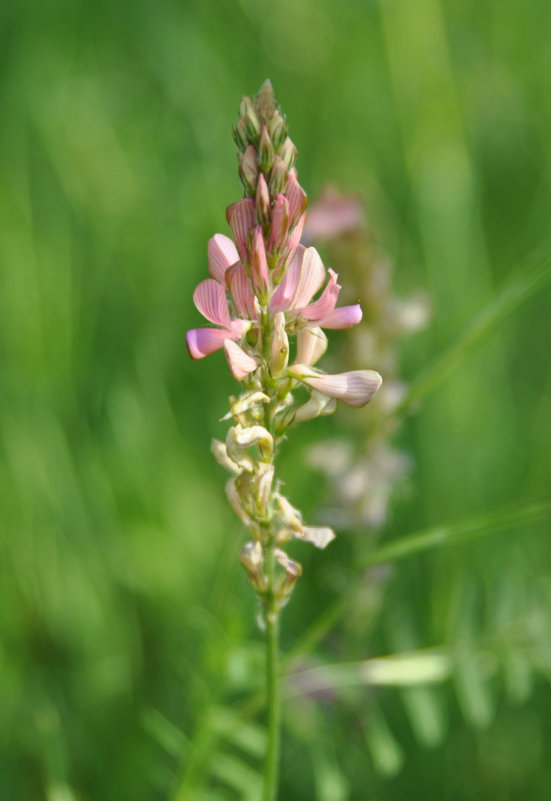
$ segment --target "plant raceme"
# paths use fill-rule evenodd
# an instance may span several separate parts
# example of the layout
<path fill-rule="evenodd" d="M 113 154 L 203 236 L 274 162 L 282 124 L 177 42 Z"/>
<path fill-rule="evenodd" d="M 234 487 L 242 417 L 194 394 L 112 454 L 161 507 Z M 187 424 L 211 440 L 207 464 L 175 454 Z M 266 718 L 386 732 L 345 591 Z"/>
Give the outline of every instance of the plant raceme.
<path fill-rule="evenodd" d="M 245 97 L 240 104 L 241 117 L 234 131 L 239 157 L 239 174 L 246 196 L 227 207 L 227 218 L 233 238 L 217 233 L 208 243 L 208 266 L 210 277 L 200 282 L 192 296 L 197 310 L 214 326 L 189 330 L 185 339 L 192 359 L 199 359 L 223 348 L 232 376 L 242 384 L 242 394 L 231 398 L 227 418 L 233 421 L 225 442 L 213 441 L 212 448 L 216 460 L 232 474 L 226 488 L 228 500 L 251 536 L 241 552 L 241 561 L 261 602 L 264 622 L 276 619 L 303 568 L 286 554 L 282 547 L 292 538 L 307 541 L 322 549 L 336 536 L 330 528 L 304 525 L 301 514 L 283 494 L 273 466 L 278 444 L 293 425 L 335 411 L 338 400 L 355 407 L 367 405 L 383 382 L 378 372 L 364 369 L 330 375 L 315 367 L 328 346 L 324 329 L 344 329 L 358 324 L 362 318 L 361 305 L 337 306 L 340 288 L 336 272 L 326 269 L 316 249 L 300 245 L 306 218 L 307 197 L 298 180 L 294 163 L 298 152 L 288 135 L 286 123 L 275 100 L 271 84 L 267 81 L 254 99 Z"/>

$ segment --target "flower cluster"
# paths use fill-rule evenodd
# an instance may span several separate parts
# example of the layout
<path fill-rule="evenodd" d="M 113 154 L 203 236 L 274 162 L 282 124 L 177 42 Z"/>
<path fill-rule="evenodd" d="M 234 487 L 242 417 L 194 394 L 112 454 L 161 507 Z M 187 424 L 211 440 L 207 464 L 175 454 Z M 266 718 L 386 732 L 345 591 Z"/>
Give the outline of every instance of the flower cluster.
<path fill-rule="evenodd" d="M 301 572 L 300 564 L 289 558 L 281 546 L 292 538 L 308 541 L 323 549 L 335 536 L 331 528 L 305 526 L 300 514 L 281 492 L 281 484 L 275 478 L 274 458 L 277 446 L 292 425 L 334 411 L 338 399 L 351 406 L 365 406 L 383 382 L 377 372 L 366 370 L 327 374 L 314 366 L 328 347 L 324 329 L 344 329 L 358 324 L 363 315 L 359 304 L 337 306 L 340 289 L 336 272 L 326 269 L 316 249 L 300 244 L 306 220 L 307 197 L 298 180 L 294 164 L 297 154 L 269 82 L 264 83 L 254 100 L 248 97 L 241 100 L 241 117 L 234 131 L 239 157 L 239 174 L 246 196 L 227 207 L 227 218 L 233 238 L 217 233 L 208 243 L 209 277 L 199 283 L 193 297 L 196 308 L 214 326 L 189 330 L 186 339 L 191 358 L 200 359 L 223 347 L 232 376 L 243 385 L 242 395 L 230 398 L 229 419 L 234 420 L 224 443 L 213 441 L 213 452 L 218 462 L 233 475 L 227 485 L 228 500 L 252 536 L 241 552 L 241 561 L 268 614 L 277 614 Z"/>
<path fill-rule="evenodd" d="M 346 438 L 317 443 L 309 452 L 309 464 L 323 470 L 328 479 L 330 508 L 324 510 L 324 516 L 343 529 L 378 530 L 386 523 L 392 498 L 410 470 L 411 462 L 409 455 L 395 449 L 390 441 L 398 425 L 394 412 L 404 398 L 406 386 L 399 376 L 396 344 L 399 339 L 410 336 L 427 325 L 430 315 L 428 299 L 423 293 L 416 293 L 405 299 L 398 299 L 393 292 L 391 260 L 376 243 L 372 227 L 367 223 L 364 205 L 360 198 L 328 186 L 312 206 L 302 240 L 312 243 L 322 243 L 334 263 L 347 265 L 348 287 L 361 299 L 368 325 L 349 332 L 343 351 L 338 357 L 339 363 L 353 362 L 360 354 L 385 373 L 385 384 L 367 425 L 366 420 L 357 415 L 351 423 L 355 430 L 354 448 Z"/>

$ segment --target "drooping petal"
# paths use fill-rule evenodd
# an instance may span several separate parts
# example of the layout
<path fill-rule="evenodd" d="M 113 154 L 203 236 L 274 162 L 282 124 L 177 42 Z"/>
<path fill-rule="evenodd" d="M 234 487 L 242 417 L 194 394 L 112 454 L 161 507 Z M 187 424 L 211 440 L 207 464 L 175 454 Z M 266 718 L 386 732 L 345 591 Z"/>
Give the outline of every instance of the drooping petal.
<path fill-rule="evenodd" d="M 312 366 L 318 361 L 325 352 L 327 348 L 327 337 L 321 328 L 317 327 L 299 329 L 297 333 L 297 340 L 296 363 Z"/>
<path fill-rule="evenodd" d="M 337 399 L 324 395 L 316 390 L 312 389 L 310 397 L 308 401 L 297 409 L 292 420 L 297 423 L 304 422 L 322 416 L 327 416 L 335 412 L 337 407 Z"/>
<path fill-rule="evenodd" d="M 223 284 L 226 270 L 240 258 L 234 243 L 230 238 L 222 234 L 217 234 L 209 240 L 208 247 L 208 262 L 209 272 L 213 279 Z"/>
<path fill-rule="evenodd" d="M 264 238 L 261 226 L 257 225 L 254 231 L 252 244 L 251 265 L 251 278 L 254 288 L 259 292 L 264 292 L 268 287 L 270 282 L 269 275 Z"/>
<path fill-rule="evenodd" d="M 194 291 L 193 298 L 194 303 L 199 312 L 208 320 L 225 328 L 229 328 L 231 321 L 226 295 L 225 287 L 210 277 L 200 282 Z"/>
<path fill-rule="evenodd" d="M 258 364 L 257 360 L 250 356 L 235 342 L 230 339 L 225 339 L 224 346 L 226 356 L 231 373 L 236 380 L 241 381 L 247 375 L 257 368 Z"/>
<path fill-rule="evenodd" d="M 353 326 L 359 323 L 362 318 L 362 311 L 359 303 L 348 306 L 338 307 L 322 319 L 317 321 L 320 326 L 329 329 L 345 329 Z"/>
<path fill-rule="evenodd" d="M 230 332 L 226 329 L 214 328 L 201 328 L 189 330 L 186 334 L 186 342 L 191 358 L 196 359 L 200 359 L 220 349 L 224 346 L 224 342 L 228 337 Z"/>
<path fill-rule="evenodd" d="M 298 364 L 289 367 L 287 372 L 327 396 L 335 398 L 355 407 L 360 407 L 368 403 L 379 389 L 382 383 L 382 378 L 377 372 L 370 370 L 364 370 L 354 371 L 337 374 L 324 374 L 305 365 Z"/>
<path fill-rule="evenodd" d="M 289 204 L 289 214 L 291 225 L 296 222 L 306 209 L 307 201 L 307 196 L 298 181 L 297 176 L 296 169 L 292 168 L 289 172 L 287 186 L 285 194 Z"/>
<path fill-rule="evenodd" d="M 241 261 L 245 264 L 248 262 L 248 247 L 249 235 L 255 225 L 255 203 L 253 199 L 248 197 L 233 203 L 227 208 L 226 213 L 227 220 L 232 230 L 233 235 Z"/>
<path fill-rule="evenodd" d="M 226 275 L 226 283 L 236 310 L 240 316 L 254 319 L 256 315 L 254 303 L 255 297 L 252 288 L 250 280 L 245 269 L 239 261 L 227 270 Z"/>
<path fill-rule="evenodd" d="M 322 294 L 318 300 L 301 310 L 301 317 L 312 322 L 319 322 L 329 316 L 335 308 L 338 296 L 342 287 L 337 283 L 338 275 L 331 269 L 329 269 L 329 280 Z"/>
<path fill-rule="evenodd" d="M 311 543 L 318 548 L 323 549 L 331 542 L 335 539 L 335 533 L 330 527 L 303 526 L 302 531 L 302 535 L 298 534 L 297 538 Z"/>
<path fill-rule="evenodd" d="M 291 309 L 301 309 L 308 304 L 316 292 L 320 289 L 324 282 L 326 274 L 322 260 L 315 248 L 312 247 L 305 249 L 300 267 L 300 271 L 295 292 L 291 301 Z"/>

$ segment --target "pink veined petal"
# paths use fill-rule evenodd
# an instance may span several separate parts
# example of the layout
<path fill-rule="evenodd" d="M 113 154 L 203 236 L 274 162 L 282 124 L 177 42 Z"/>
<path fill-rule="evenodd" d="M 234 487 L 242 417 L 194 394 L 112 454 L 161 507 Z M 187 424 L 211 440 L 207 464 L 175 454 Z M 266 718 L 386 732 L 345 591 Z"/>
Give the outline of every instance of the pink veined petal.
<path fill-rule="evenodd" d="M 200 359 L 221 348 L 224 346 L 224 341 L 227 339 L 230 332 L 224 329 L 216 328 L 201 328 L 189 330 L 186 334 L 186 343 L 191 358 L 196 359 Z"/>
<path fill-rule="evenodd" d="M 297 180 L 297 176 L 296 169 L 293 167 L 289 172 L 287 185 L 285 194 L 289 204 L 289 213 L 291 224 L 295 222 L 305 210 L 307 203 L 307 196 Z"/>
<path fill-rule="evenodd" d="M 304 319 L 318 323 L 329 316 L 333 311 L 335 307 L 341 287 L 337 282 L 338 276 L 332 269 L 329 269 L 329 280 L 322 294 L 318 300 L 301 310 L 301 315 Z"/>
<path fill-rule="evenodd" d="M 254 232 L 252 245 L 251 264 L 251 278 L 253 285 L 257 291 L 262 292 L 269 286 L 270 282 L 264 239 L 261 226 L 257 225 Z"/>
<path fill-rule="evenodd" d="M 326 276 L 325 269 L 321 258 L 315 248 L 311 247 L 305 250 L 301 264 L 297 285 L 291 303 L 291 309 L 301 309 L 307 305 L 315 294 L 323 284 Z"/>
<path fill-rule="evenodd" d="M 304 212 L 288 236 L 285 257 L 288 260 L 293 258 L 301 240 L 301 239 L 306 221 L 306 215 Z"/>
<path fill-rule="evenodd" d="M 215 280 L 211 278 L 201 281 L 194 291 L 193 300 L 196 307 L 203 316 L 208 320 L 225 328 L 229 328 L 231 320 L 226 295 L 225 288 Z"/>
<path fill-rule="evenodd" d="M 252 288 L 250 280 L 245 269 L 239 261 L 229 268 L 226 274 L 226 282 L 236 310 L 241 317 L 249 317 L 255 320 L 256 316 L 254 303 L 255 297 Z"/>
<path fill-rule="evenodd" d="M 321 328 L 307 328 L 299 329 L 297 333 L 297 341 L 296 362 L 304 365 L 311 366 L 317 362 L 325 352 L 327 348 L 327 337 Z"/>
<path fill-rule="evenodd" d="M 239 319 L 231 320 L 231 325 L 229 330 L 226 334 L 228 338 L 236 340 L 240 338 L 243 334 L 251 328 L 251 322 L 248 320 Z"/>
<path fill-rule="evenodd" d="M 289 204 L 287 199 L 284 195 L 276 194 L 272 211 L 272 222 L 270 234 L 268 242 L 268 250 L 272 252 L 281 250 L 286 240 L 289 227 Z"/>
<path fill-rule="evenodd" d="M 291 302 L 296 290 L 299 279 L 303 257 L 305 252 L 305 247 L 299 246 L 281 282 L 273 294 L 269 304 L 273 310 L 288 310 L 291 306 Z"/>
<path fill-rule="evenodd" d="M 253 198 L 245 198 L 241 200 L 233 203 L 227 208 L 226 213 L 227 220 L 232 230 L 233 235 L 241 261 L 245 264 L 248 262 L 248 247 L 249 235 L 251 231 L 255 226 L 255 204 Z"/>
<path fill-rule="evenodd" d="M 377 372 L 370 370 L 362 370 L 330 375 L 321 373 L 305 365 L 293 365 L 287 372 L 325 395 L 342 401 L 351 406 L 358 407 L 366 405 L 376 393 L 382 384 L 382 378 Z"/>
<path fill-rule="evenodd" d="M 360 304 L 354 304 L 354 305 L 339 307 L 336 308 L 324 318 L 317 321 L 318 325 L 328 329 L 343 329 L 351 327 L 359 323 L 362 318 L 362 312 Z"/>
<path fill-rule="evenodd" d="M 224 343 L 224 347 L 229 367 L 233 377 L 240 381 L 247 375 L 257 368 L 258 364 L 257 360 L 250 356 L 235 342 L 230 339 L 226 339 Z"/>
<path fill-rule="evenodd" d="M 234 243 L 230 238 L 222 234 L 218 233 L 209 240 L 208 247 L 208 260 L 209 272 L 212 278 L 223 284 L 226 270 L 240 258 Z"/>

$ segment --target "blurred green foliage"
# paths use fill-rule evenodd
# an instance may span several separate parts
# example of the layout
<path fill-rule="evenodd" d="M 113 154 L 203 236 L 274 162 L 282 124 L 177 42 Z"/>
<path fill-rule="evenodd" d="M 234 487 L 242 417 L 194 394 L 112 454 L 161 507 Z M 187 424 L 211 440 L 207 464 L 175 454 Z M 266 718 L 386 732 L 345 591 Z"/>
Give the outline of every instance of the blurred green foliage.
<path fill-rule="evenodd" d="M 393 258 L 398 292 L 424 285 L 433 297 L 434 325 L 402 349 L 402 372 L 411 381 L 459 339 L 473 317 L 494 304 L 511 278 L 523 293 L 524 256 L 547 241 L 551 192 L 550 136 L 551 11 L 547 0 L 442 0 L 240 0 L 43 1 L 35 4 L 3 3 L 0 8 L 0 574 L 0 798 L 4 801 L 108 801 L 257 799 L 263 745 L 262 709 L 263 657 L 251 593 L 236 560 L 243 536 L 223 497 L 223 476 L 208 452 L 233 385 L 221 354 L 191 364 L 184 347 L 184 332 L 199 321 L 190 294 L 206 272 L 206 239 L 226 227 L 224 209 L 239 193 L 231 131 L 240 97 L 271 78 L 297 144 L 301 182 L 312 197 L 327 181 L 364 193 L 380 241 Z M 355 575 L 349 534 L 324 554 L 298 553 L 306 572 L 284 616 L 284 646 L 290 651 L 317 616 L 348 594 L 332 628 L 293 669 L 439 647 L 452 667 L 436 683 L 384 688 L 350 673 L 311 696 L 304 685 L 285 709 L 282 798 L 292 801 L 479 801 L 545 801 L 551 779 L 545 745 L 551 740 L 551 592 L 549 526 L 544 517 L 514 516 L 496 535 L 414 555 L 387 571 Z M 541 279 L 534 293 L 463 352 L 406 422 L 400 442 L 416 459 L 410 494 L 396 506 L 385 540 L 548 496 L 551 470 L 550 287 Z M 346 432 L 346 416 L 337 416 L 301 432 L 282 454 L 282 468 L 293 503 L 312 515 L 325 490 L 304 465 L 301 448 L 318 436 Z"/>

